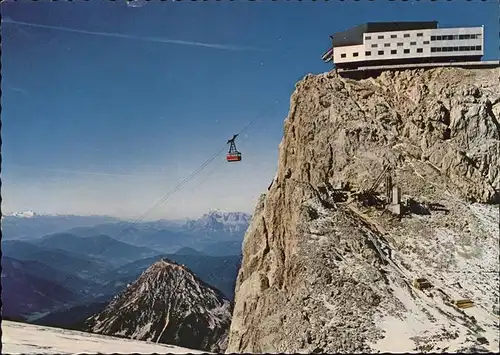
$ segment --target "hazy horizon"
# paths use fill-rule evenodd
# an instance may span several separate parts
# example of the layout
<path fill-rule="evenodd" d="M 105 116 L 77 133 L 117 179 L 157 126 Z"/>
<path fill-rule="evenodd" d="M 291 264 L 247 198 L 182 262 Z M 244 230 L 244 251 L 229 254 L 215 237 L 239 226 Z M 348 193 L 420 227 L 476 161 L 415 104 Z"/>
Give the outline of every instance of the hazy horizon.
<path fill-rule="evenodd" d="M 87 217 L 95 217 L 112 218 L 117 219 L 123 221 L 132 222 L 138 220 L 137 216 L 130 218 L 124 218 L 110 215 L 102 214 L 81 214 L 59 213 L 45 213 L 37 211 L 31 210 L 25 210 L 21 211 L 2 211 L 2 218 L 7 216 L 11 216 L 14 214 L 19 214 L 28 212 L 32 212 L 39 216 L 64 216 Z M 232 211 L 220 209 L 210 209 L 199 215 L 191 217 L 167 218 L 151 218 L 147 217 L 137 222 L 148 222 L 161 221 L 163 220 L 173 222 L 178 221 L 182 221 L 199 218 L 203 217 L 203 215 L 218 211 L 224 213 L 243 213 L 251 216 L 253 214 L 248 212 L 240 211 Z M 21 218 L 31 218 L 29 217 L 18 217 Z"/>

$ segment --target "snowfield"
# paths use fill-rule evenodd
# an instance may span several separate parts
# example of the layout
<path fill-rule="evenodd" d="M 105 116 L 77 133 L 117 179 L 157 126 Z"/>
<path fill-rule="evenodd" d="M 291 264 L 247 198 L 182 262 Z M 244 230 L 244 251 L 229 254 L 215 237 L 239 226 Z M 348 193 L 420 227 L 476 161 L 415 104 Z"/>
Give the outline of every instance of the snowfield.
<path fill-rule="evenodd" d="M 97 354 L 130 353 L 148 354 L 155 353 L 188 354 L 201 354 L 206 352 L 168 345 L 142 341 L 124 339 L 82 332 L 28 324 L 9 321 L 2 321 L 2 353 L 15 354 L 64 354 L 87 353 Z"/>
<path fill-rule="evenodd" d="M 389 277 L 393 295 L 401 304 L 400 312 L 382 315 L 378 320 L 378 326 L 389 336 L 372 345 L 378 351 L 405 352 L 412 348 L 416 351 L 479 351 L 499 352 L 499 326 L 498 305 L 500 293 L 499 252 L 499 214 L 498 207 L 475 204 L 461 206 L 465 232 L 460 232 L 432 223 L 427 233 L 423 233 L 421 238 L 416 237 L 415 230 L 407 229 L 393 234 L 392 238 L 400 241 L 399 248 L 390 245 L 393 252 L 393 261 L 400 271 L 403 279 L 410 280 L 424 276 L 433 285 L 431 290 L 421 291 L 413 290 L 399 277 Z M 473 308 L 459 309 L 451 304 L 453 300 L 470 299 L 474 302 Z M 414 218 L 429 223 L 430 218 Z M 414 234 L 414 238 L 405 237 Z M 477 339 L 484 338 L 484 343 Z"/>
<path fill-rule="evenodd" d="M 380 216 L 381 212 L 356 207 L 352 204 L 346 205 L 372 227 L 365 230 L 366 235 L 373 243 L 379 255 L 389 263 L 382 267 L 387 278 L 387 285 L 369 281 L 372 288 L 385 299 L 375 310 L 373 321 L 382 336 L 369 340 L 370 352 L 410 353 L 435 351 L 440 352 L 489 352 L 498 353 L 500 340 L 500 282 L 499 207 L 494 205 L 470 204 L 454 200 L 446 204 L 452 208 L 449 214 L 434 212 L 430 215 L 422 216 L 414 214 L 390 225 L 390 217 L 385 219 Z M 308 225 L 309 236 L 308 247 L 317 246 L 325 250 L 333 238 L 326 232 L 339 223 L 332 218 L 336 212 L 331 212 L 313 201 L 309 201 L 305 204 L 314 209 L 318 217 Z M 337 269 L 356 276 L 349 276 L 361 280 L 371 274 L 361 258 L 353 261 L 346 260 L 336 263 Z M 329 319 L 325 317 L 325 323 L 332 326 L 338 318 L 342 318 L 350 311 L 323 301 L 324 311 L 337 315 Z M 419 277 L 430 281 L 430 288 L 422 290 L 416 289 L 412 282 Z M 454 305 L 455 300 L 473 300 L 473 307 L 460 309 Z M 360 314 L 360 318 L 368 316 Z"/>

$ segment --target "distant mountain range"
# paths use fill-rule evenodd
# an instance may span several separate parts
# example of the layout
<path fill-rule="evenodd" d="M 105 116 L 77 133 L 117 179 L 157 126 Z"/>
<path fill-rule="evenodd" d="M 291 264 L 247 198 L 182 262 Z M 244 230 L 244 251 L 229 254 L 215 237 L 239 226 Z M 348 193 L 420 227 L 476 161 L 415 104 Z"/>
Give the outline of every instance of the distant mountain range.
<path fill-rule="evenodd" d="M 85 237 L 100 235 L 106 235 L 123 242 L 138 246 L 146 247 L 168 253 L 173 253 L 184 247 L 190 247 L 200 251 L 220 242 L 241 242 L 248 227 L 250 215 L 238 212 L 231 213 L 216 211 L 211 211 L 197 220 L 175 221 L 160 221 L 135 223 L 127 222 L 106 223 L 93 226 L 79 227 L 68 230 L 69 233 Z"/>
<path fill-rule="evenodd" d="M 239 236 L 244 234 L 250 222 L 251 216 L 248 214 L 240 212 L 224 212 L 217 210 L 211 210 L 200 218 L 195 220 L 188 220 L 180 227 L 186 229 L 193 233 L 207 233 L 210 235 Z"/>
<path fill-rule="evenodd" d="M 42 237 L 51 234 L 63 232 L 76 227 L 89 227 L 104 223 L 119 222 L 117 218 L 102 216 L 85 216 L 63 215 L 39 215 L 31 210 L 24 212 L 18 212 L 2 215 L 2 239 L 17 240 L 30 240 Z"/>
<path fill-rule="evenodd" d="M 58 233 L 34 240 L 29 242 L 35 245 L 47 249 L 52 249 L 63 250 L 71 253 L 82 254 L 89 257 L 103 261 L 115 266 L 123 265 L 134 261 L 143 258 L 159 255 L 161 252 L 144 247 L 134 246 L 117 240 L 105 235 L 100 235 L 89 237 L 82 237 L 74 235 L 70 233 Z"/>
<path fill-rule="evenodd" d="M 2 240 L 2 254 L 18 260 L 29 261 L 36 261 L 57 270 L 63 271 L 66 273 L 77 276 L 83 279 L 97 281 L 97 275 L 101 274 L 112 268 L 112 264 L 86 255 L 57 248 L 47 248 L 32 242 L 8 240 Z"/>
<path fill-rule="evenodd" d="M 238 255 L 241 251 L 241 244 L 250 220 L 250 215 L 239 212 L 223 212 L 214 210 L 195 220 L 190 219 L 177 221 L 164 220 L 149 222 L 133 223 L 116 219 L 111 217 L 91 216 L 63 216 L 39 215 L 31 211 L 2 216 L 2 224 L 3 240 L 30 241 L 38 240 L 35 244 L 40 246 L 99 257 L 94 253 L 106 255 L 106 261 L 115 247 L 121 249 L 113 257 L 113 262 L 126 263 L 133 258 L 137 259 L 159 253 L 174 253 L 185 246 L 209 255 L 217 256 L 230 255 Z M 77 241 L 76 237 L 95 237 L 93 246 L 86 241 L 86 246 L 91 249 L 85 252 L 80 249 L 81 242 Z M 114 241 L 119 241 L 133 246 L 146 248 L 141 250 L 129 248 L 130 254 L 126 253 L 124 244 L 119 245 Z M 71 234 L 71 243 L 66 242 L 68 234 Z M 124 260 L 116 260 L 119 253 Z M 107 251 L 103 254 L 102 247 Z M 139 257 L 134 256 L 139 252 Z"/>
<path fill-rule="evenodd" d="M 5 216 L 9 216 L 21 218 L 31 218 L 38 214 L 30 210 L 27 211 L 19 212 L 14 212 L 5 214 Z"/>
<path fill-rule="evenodd" d="M 72 228 L 36 238 L 36 233 L 23 232 L 17 235 L 21 240 L 2 238 L 3 267 L 2 280 L 4 303 L 4 312 L 12 318 L 30 319 L 40 324 L 59 326 L 67 326 L 92 314 L 103 307 L 111 298 L 124 290 L 128 284 L 132 283 L 149 267 L 163 257 L 185 265 L 203 281 L 217 288 L 231 301 L 234 296 L 234 287 L 240 264 L 241 244 L 250 216 L 240 213 L 225 213 L 218 211 L 210 211 L 199 220 L 143 222 L 135 225 L 121 221 L 98 223 L 103 220 L 97 217 L 98 225 L 90 225 L 88 217 L 69 216 L 40 216 L 34 213 L 2 217 L 2 229 L 7 221 L 23 221 L 24 231 L 35 231 L 37 226 L 48 226 L 58 218 Z M 121 241 L 112 237 L 124 228 L 130 228 Z M 54 296 L 49 290 L 61 290 Z M 63 229 L 52 224 L 51 230 Z M 83 221 L 89 225 L 75 226 Z M 9 231 L 8 227 L 3 233 L 4 238 Z M 31 290 L 26 293 L 18 290 Z M 46 218 L 50 223 L 42 222 Z M 158 249 L 150 246 L 157 245 Z"/>

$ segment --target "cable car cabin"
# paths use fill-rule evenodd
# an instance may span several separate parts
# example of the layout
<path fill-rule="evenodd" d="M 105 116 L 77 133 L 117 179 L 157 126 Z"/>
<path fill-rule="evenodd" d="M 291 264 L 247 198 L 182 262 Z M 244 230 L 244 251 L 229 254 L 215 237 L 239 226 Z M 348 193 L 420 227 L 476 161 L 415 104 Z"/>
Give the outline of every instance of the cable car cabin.
<path fill-rule="evenodd" d="M 227 144 L 230 144 L 230 147 L 228 152 L 226 158 L 228 162 L 236 162 L 241 161 L 241 154 L 237 149 L 234 141 L 238 134 L 235 134 L 232 139 L 228 140 Z"/>
<path fill-rule="evenodd" d="M 234 162 L 241 161 L 241 153 L 239 152 L 234 152 L 232 153 L 228 153 L 226 157 L 227 161 L 230 162 Z"/>

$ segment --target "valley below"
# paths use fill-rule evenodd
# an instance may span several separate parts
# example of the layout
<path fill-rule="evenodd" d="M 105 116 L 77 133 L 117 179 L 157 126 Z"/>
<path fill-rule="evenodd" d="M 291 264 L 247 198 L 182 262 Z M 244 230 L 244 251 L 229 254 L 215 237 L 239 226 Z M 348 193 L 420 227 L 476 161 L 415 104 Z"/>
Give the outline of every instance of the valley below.
<path fill-rule="evenodd" d="M 134 226 L 127 222 L 117 222 L 80 226 L 82 218 L 69 216 L 64 219 L 69 230 L 40 237 L 38 233 L 30 234 L 38 224 L 44 230 L 44 225 L 52 226 L 54 217 L 36 216 L 30 218 L 14 216 L 3 217 L 3 223 L 8 231 L 13 229 L 12 225 L 24 226 L 24 230 L 18 231 L 17 239 L 8 236 L 2 240 L 2 253 L 3 314 L 5 318 L 29 322 L 34 324 L 75 329 L 80 329 L 85 319 L 103 310 L 107 304 L 141 276 L 143 272 L 156 262 L 165 258 L 186 266 L 205 282 L 219 290 L 231 301 L 234 297 L 234 287 L 241 258 L 241 243 L 250 216 L 241 213 L 226 214 L 216 211 L 211 211 L 198 220 L 188 221 L 181 225 L 170 221 L 147 222 Z M 131 236 L 122 236 L 121 241 L 110 236 L 119 235 L 124 228 L 129 228 Z M 237 220 L 233 223 L 223 223 L 230 218 Z M 75 225 L 71 226 L 70 219 L 75 220 Z"/>

